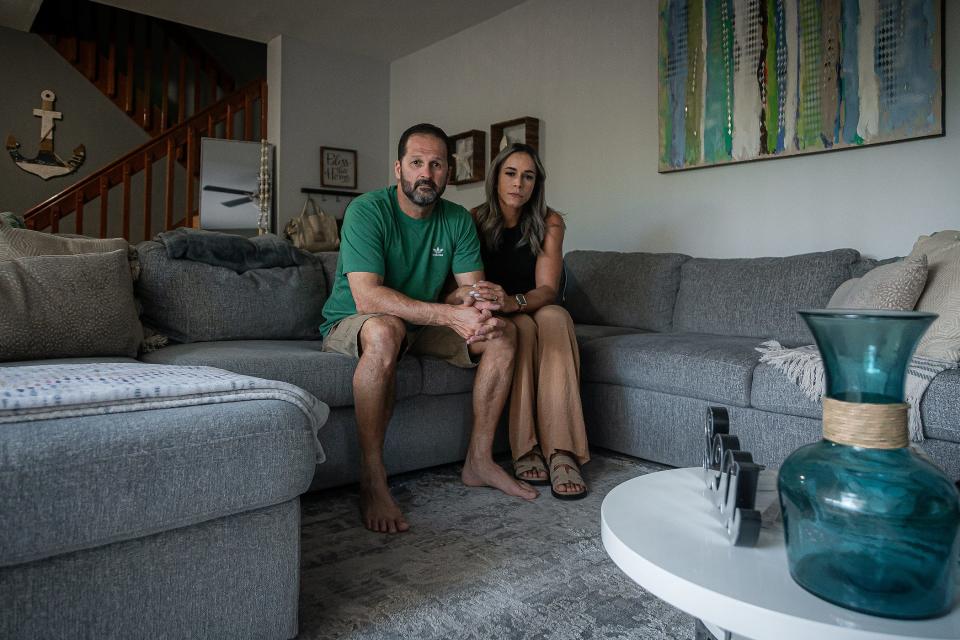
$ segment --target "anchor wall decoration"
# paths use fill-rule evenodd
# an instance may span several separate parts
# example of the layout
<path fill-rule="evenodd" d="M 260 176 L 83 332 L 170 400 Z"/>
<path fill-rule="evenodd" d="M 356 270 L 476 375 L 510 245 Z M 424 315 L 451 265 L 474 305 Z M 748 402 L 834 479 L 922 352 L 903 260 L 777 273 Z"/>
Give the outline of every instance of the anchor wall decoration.
<path fill-rule="evenodd" d="M 54 151 L 54 121 L 62 118 L 62 113 L 53 110 L 54 102 L 57 98 L 52 90 L 44 90 L 41 94 L 42 108 L 33 110 L 33 115 L 41 118 L 41 137 L 38 154 L 34 159 L 25 158 L 20 152 L 20 144 L 13 135 L 9 135 L 6 142 L 6 147 L 14 162 L 23 170 L 38 176 L 45 180 L 71 173 L 81 166 L 85 158 L 85 145 L 78 145 L 73 151 L 72 157 L 66 161 L 62 160 Z"/>

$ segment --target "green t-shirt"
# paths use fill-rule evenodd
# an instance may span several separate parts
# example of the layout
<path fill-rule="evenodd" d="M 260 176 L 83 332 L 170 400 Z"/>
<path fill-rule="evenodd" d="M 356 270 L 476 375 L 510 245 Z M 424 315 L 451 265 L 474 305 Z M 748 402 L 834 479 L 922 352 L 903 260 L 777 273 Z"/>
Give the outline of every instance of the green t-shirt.
<path fill-rule="evenodd" d="M 386 286 L 414 299 L 426 302 L 436 302 L 448 275 L 483 270 L 478 238 L 470 213 L 461 206 L 439 198 L 430 215 L 424 219 L 414 219 L 403 213 L 399 206 L 396 185 L 367 193 L 353 200 L 345 212 L 336 276 L 332 291 L 323 309 L 324 324 L 319 328 L 324 337 L 335 322 L 358 312 L 346 274 L 353 272 L 369 272 L 381 275 Z"/>

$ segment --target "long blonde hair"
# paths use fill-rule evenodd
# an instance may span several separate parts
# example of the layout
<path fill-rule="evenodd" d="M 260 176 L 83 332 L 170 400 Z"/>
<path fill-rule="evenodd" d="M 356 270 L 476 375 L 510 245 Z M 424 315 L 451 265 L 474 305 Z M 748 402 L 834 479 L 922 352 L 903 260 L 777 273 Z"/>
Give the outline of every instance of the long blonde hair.
<path fill-rule="evenodd" d="M 545 203 L 545 170 L 536 150 L 531 146 L 520 143 L 512 143 L 499 152 L 492 163 L 485 182 L 486 202 L 477 208 L 476 217 L 479 235 L 485 248 L 490 251 L 496 251 L 501 247 L 504 225 L 504 218 L 499 199 L 498 188 L 499 176 L 505 160 L 514 153 L 523 153 L 532 158 L 536 168 L 536 179 L 530 199 L 521 209 L 519 222 L 521 233 L 517 248 L 528 245 L 534 255 L 540 255 L 546 230 L 546 220 L 550 212 Z"/>

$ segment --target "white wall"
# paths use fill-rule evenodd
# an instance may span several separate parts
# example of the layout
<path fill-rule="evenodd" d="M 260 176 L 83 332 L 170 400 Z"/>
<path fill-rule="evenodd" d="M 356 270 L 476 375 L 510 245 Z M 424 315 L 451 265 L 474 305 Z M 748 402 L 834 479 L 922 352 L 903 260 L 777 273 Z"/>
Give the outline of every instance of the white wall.
<path fill-rule="evenodd" d="M 281 231 L 288 220 L 299 214 L 305 198 L 300 192 L 301 187 L 320 187 L 320 146 L 356 149 L 358 153 L 358 192 L 384 187 L 383 177 L 390 163 L 383 153 L 388 141 L 389 103 L 389 65 L 385 62 L 333 50 L 285 35 L 276 38 L 268 44 L 268 139 L 277 146 L 276 198 L 278 223 Z M 340 217 L 346 202 L 322 201 L 317 202 L 330 214 Z"/>
<path fill-rule="evenodd" d="M 541 118 L 541 150 L 548 175 L 548 203 L 567 214 L 568 230 L 565 249 L 672 251 L 712 257 L 784 255 L 851 245 L 870 257 L 906 254 L 918 234 L 960 226 L 960 135 L 953 129 L 960 120 L 960 39 L 948 36 L 960 32 L 960 12 L 948 5 L 945 20 L 947 137 L 661 175 L 657 173 L 658 139 L 658 0 L 531 0 L 514 9 L 392 63 L 390 78 L 390 154 L 407 125 L 430 120 L 452 134 L 476 128 L 489 132 L 490 123 L 528 115 Z M 483 201 L 482 186 L 448 187 L 445 197 L 470 207 Z"/>

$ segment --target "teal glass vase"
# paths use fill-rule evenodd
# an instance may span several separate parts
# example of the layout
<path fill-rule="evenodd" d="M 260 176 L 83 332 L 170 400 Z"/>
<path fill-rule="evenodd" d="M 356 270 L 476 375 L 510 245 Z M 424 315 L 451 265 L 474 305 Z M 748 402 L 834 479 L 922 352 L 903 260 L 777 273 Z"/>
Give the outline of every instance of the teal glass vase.
<path fill-rule="evenodd" d="M 868 614 L 892 618 L 913 619 L 935 617 L 949 612 L 955 595 L 960 547 L 960 493 L 943 471 L 909 447 L 904 385 L 908 364 L 918 341 L 937 315 L 928 313 L 881 311 L 808 310 L 799 312 L 811 330 L 823 359 L 825 375 L 824 440 L 795 450 L 784 462 L 779 472 L 778 483 L 790 575 L 802 588 L 836 605 Z"/>

